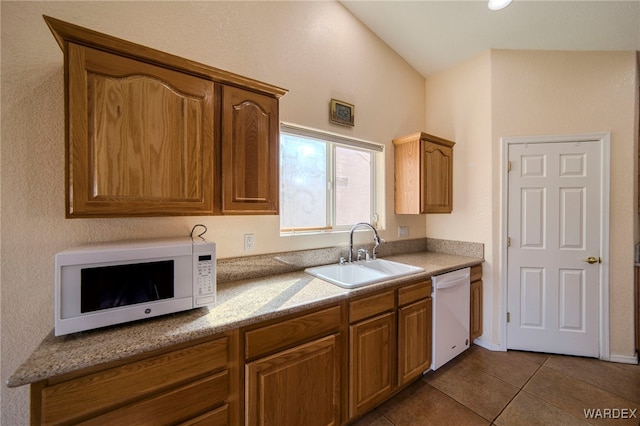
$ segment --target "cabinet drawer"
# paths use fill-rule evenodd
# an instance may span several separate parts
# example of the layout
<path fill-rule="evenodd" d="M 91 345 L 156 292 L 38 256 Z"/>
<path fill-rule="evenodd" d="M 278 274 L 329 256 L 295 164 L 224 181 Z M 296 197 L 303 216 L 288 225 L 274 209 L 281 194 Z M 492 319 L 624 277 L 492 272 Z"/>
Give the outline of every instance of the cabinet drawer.
<path fill-rule="evenodd" d="M 482 279 L 482 265 L 477 265 L 472 267 L 471 266 L 470 279 L 471 282 L 476 281 Z"/>
<path fill-rule="evenodd" d="M 414 302 L 418 300 L 430 297 L 431 293 L 431 279 L 402 287 L 398 289 L 398 302 L 399 306 L 403 306 L 410 303 Z"/>
<path fill-rule="evenodd" d="M 254 358 L 271 352 L 289 347 L 297 343 L 306 341 L 315 337 L 320 337 L 336 331 L 340 328 L 341 315 L 340 306 L 335 306 L 330 308 L 284 321 L 271 325 L 245 332 L 245 355 L 247 359 Z"/>
<path fill-rule="evenodd" d="M 352 323 L 378 314 L 395 308 L 394 292 L 393 289 L 385 292 L 377 294 L 361 299 L 355 300 L 349 303 L 349 321 Z"/>
<path fill-rule="evenodd" d="M 188 421 L 180 424 L 180 426 L 225 426 L 229 425 L 229 405 L 225 403 L 225 405 L 217 409 L 204 414 Z"/>
<path fill-rule="evenodd" d="M 80 424 L 101 426 L 106 425 L 147 425 L 151 426 L 175 424 L 192 418 L 214 408 L 226 399 L 229 389 L 228 371 L 225 371 L 214 376 L 205 378 L 173 390 L 91 419 Z"/>
<path fill-rule="evenodd" d="M 164 354 L 92 374 L 43 388 L 41 392 L 42 421 L 46 424 L 54 424 L 64 421 L 82 417 L 111 408 L 121 406 L 127 402 L 178 384 L 187 380 L 203 376 L 225 367 L 228 359 L 227 337 Z"/>

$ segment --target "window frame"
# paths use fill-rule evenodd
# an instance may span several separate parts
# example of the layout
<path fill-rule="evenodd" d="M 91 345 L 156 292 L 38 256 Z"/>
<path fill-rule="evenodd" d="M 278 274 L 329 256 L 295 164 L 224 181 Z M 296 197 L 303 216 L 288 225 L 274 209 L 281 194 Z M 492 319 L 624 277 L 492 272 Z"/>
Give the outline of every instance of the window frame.
<path fill-rule="evenodd" d="M 325 226 L 302 228 L 282 228 L 282 223 L 280 223 L 280 235 L 303 235 L 316 233 L 348 232 L 354 224 L 336 226 L 336 148 L 341 147 L 370 153 L 371 165 L 369 170 L 370 178 L 370 212 L 371 216 L 368 221 L 377 227 L 380 219 L 378 198 L 382 195 L 378 189 L 378 183 L 376 176 L 380 161 L 380 154 L 384 153 L 384 145 L 329 132 L 285 122 L 280 122 L 279 137 L 284 133 L 290 135 L 316 140 L 326 144 L 326 176 L 327 186 L 326 199 Z M 282 169 L 279 165 L 279 174 Z M 282 205 L 280 209 L 282 215 Z"/>

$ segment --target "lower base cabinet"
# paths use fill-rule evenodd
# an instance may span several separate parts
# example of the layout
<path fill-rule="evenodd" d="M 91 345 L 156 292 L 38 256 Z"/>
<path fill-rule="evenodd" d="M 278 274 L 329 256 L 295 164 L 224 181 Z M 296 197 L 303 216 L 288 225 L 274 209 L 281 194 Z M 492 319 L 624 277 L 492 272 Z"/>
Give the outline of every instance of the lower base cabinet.
<path fill-rule="evenodd" d="M 483 312 L 482 305 L 483 301 L 482 290 L 482 265 L 478 265 L 471 268 L 470 285 L 470 341 L 472 344 L 474 340 L 482 335 L 483 331 Z"/>
<path fill-rule="evenodd" d="M 77 377 L 66 379 L 62 377 L 35 384 L 31 386 L 31 424 L 36 425 L 61 425 L 74 424 L 97 425 L 119 425 L 127 424 L 144 425 L 201 424 L 204 418 L 209 426 L 227 424 L 231 388 L 238 386 L 230 379 L 235 373 L 230 371 L 230 343 L 236 339 L 237 332 L 225 337 L 179 349 Z"/>
<path fill-rule="evenodd" d="M 640 352 L 640 265 L 636 264 L 635 269 L 635 285 L 634 289 L 635 305 L 634 313 L 635 317 L 635 333 L 636 351 Z"/>
<path fill-rule="evenodd" d="M 398 380 L 400 387 L 412 381 L 430 368 L 432 348 L 431 344 L 432 340 L 432 305 L 430 297 L 398 309 Z"/>
<path fill-rule="evenodd" d="M 350 361 L 349 365 L 350 389 L 349 417 L 354 417 L 366 412 L 386 399 L 393 389 L 393 366 L 395 362 L 394 350 L 395 334 L 395 313 L 387 313 L 356 323 L 350 327 Z"/>
<path fill-rule="evenodd" d="M 178 347 L 174 350 L 100 370 L 94 368 L 84 374 L 77 373 L 36 383 L 31 386 L 31 425 L 93 424 L 98 425 L 199 425 L 322 426 L 346 424 L 366 413 L 420 376 L 431 364 L 432 314 L 431 281 L 427 279 L 290 316 L 284 319 L 270 321 L 231 331 L 221 336 Z M 471 339 L 482 334 L 482 268 L 477 266 L 472 269 L 471 304 Z"/>
<path fill-rule="evenodd" d="M 394 290 L 388 290 L 349 302 L 349 362 L 348 366 L 349 382 L 349 420 L 353 419 L 367 412 L 388 398 L 397 390 L 414 380 L 431 366 L 431 281 L 426 280 L 404 286 Z"/>
<path fill-rule="evenodd" d="M 246 364 L 246 424 L 251 425 L 278 426 L 313 426 L 340 425 L 340 360 L 337 336 L 332 335 Z"/>
<path fill-rule="evenodd" d="M 244 330 L 245 385 L 245 426 L 318 426 L 339 425 L 341 420 L 341 381 L 343 364 L 342 323 L 342 304 Z"/>

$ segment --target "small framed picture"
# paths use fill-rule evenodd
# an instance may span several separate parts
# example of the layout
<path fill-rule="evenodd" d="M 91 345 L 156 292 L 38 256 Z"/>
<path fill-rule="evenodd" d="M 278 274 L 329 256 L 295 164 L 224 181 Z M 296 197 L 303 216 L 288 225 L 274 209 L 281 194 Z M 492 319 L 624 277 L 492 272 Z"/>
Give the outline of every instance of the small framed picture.
<path fill-rule="evenodd" d="M 330 108 L 330 121 L 337 124 L 350 126 L 354 126 L 354 105 L 341 101 L 335 99 L 331 99 Z"/>

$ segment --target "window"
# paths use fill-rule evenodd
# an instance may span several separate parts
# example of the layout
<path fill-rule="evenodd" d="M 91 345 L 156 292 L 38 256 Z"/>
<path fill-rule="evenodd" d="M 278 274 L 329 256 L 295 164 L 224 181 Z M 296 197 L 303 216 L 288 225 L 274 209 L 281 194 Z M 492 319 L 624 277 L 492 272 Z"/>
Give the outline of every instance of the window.
<path fill-rule="evenodd" d="M 323 231 L 347 229 L 357 222 L 377 222 L 376 201 L 376 155 L 383 151 L 383 146 L 356 139 L 283 123 L 280 134 L 280 222 L 281 232 Z"/>

